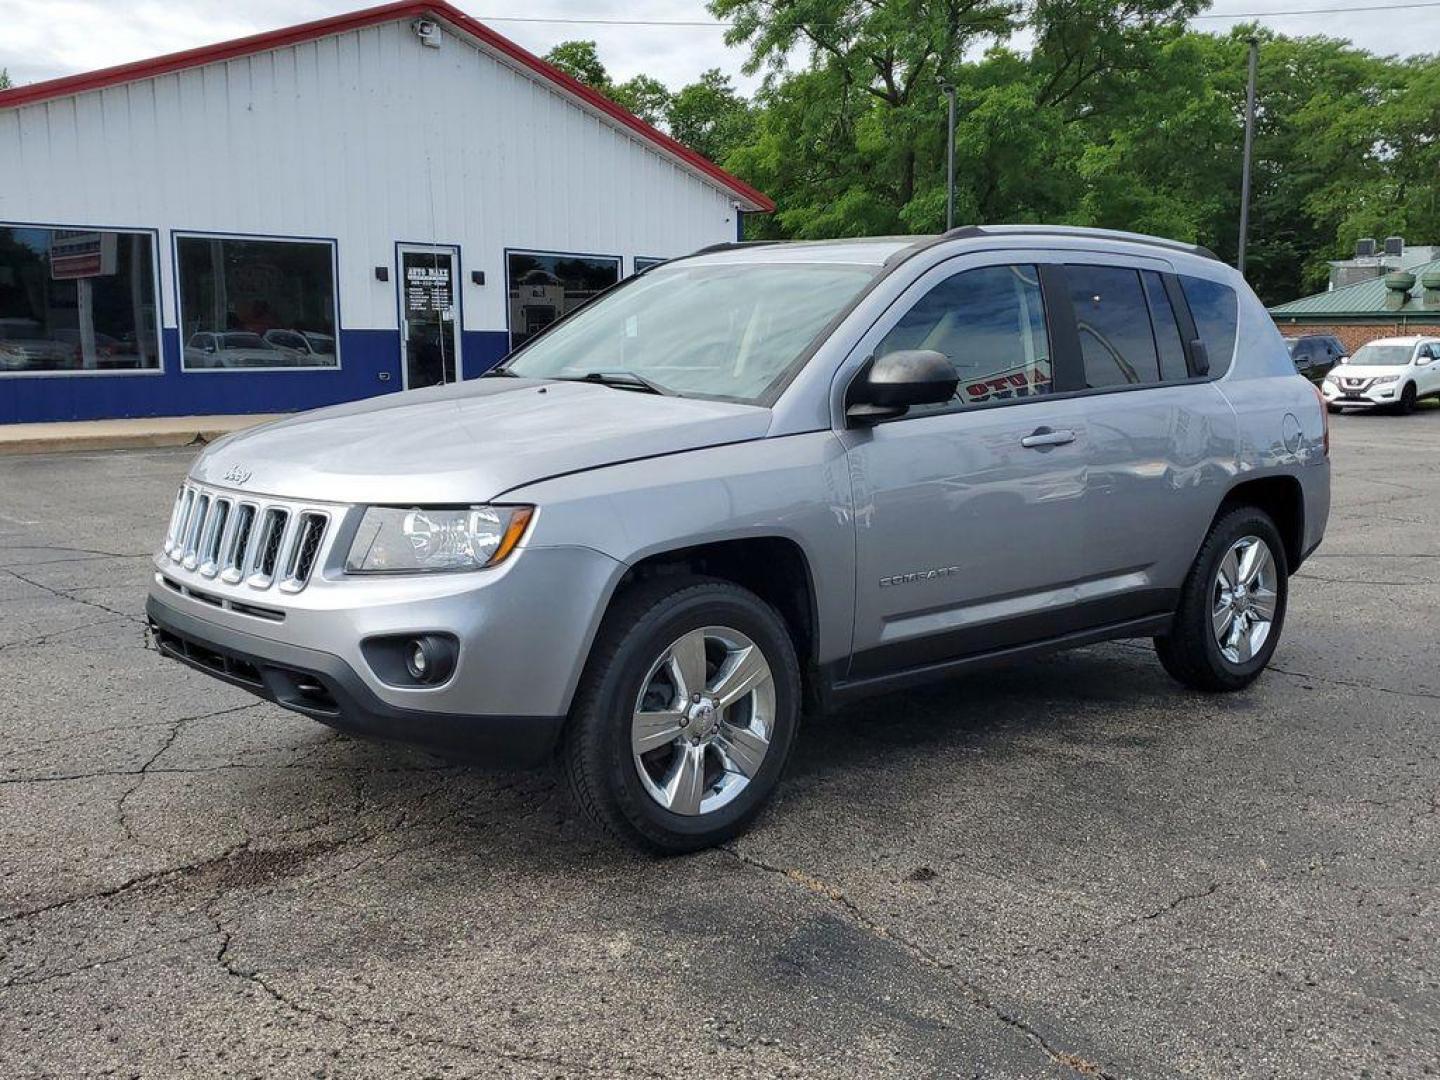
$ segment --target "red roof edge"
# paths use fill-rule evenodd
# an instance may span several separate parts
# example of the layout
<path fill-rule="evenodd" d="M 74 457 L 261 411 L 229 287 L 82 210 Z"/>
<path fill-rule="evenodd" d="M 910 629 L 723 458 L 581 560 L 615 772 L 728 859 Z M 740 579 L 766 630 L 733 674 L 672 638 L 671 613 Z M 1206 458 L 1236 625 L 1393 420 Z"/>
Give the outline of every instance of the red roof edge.
<path fill-rule="evenodd" d="M 647 141 L 733 193 L 759 211 L 772 212 L 776 206 L 767 196 L 599 93 L 443 0 L 399 0 L 387 4 L 203 47 L 0 91 L 0 109 L 16 107 L 188 69 L 408 17 L 433 16 L 483 43 L 628 128 Z"/>

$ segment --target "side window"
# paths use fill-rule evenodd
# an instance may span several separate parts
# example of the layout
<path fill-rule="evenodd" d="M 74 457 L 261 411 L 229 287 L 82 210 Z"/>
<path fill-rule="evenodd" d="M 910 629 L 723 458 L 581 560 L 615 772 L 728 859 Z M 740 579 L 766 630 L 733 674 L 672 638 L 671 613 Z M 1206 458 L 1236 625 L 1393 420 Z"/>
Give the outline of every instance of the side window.
<path fill-rule="evenodd" d="M 1066 274 L 1080 342 L 1086 386 L 1092 388 L 1159 382 L 1160 378 L 1159 362 L 1149 314 L 1138 270 L 1118 267 L 1068 265 Z"/>
<path fill-rule="evenodd" d="M 1181 275 L 1180 280 L 1201 341 L 1205 344 L 1212 376 L 1222 376 L 1229 368 L 1235 345 L 1238 304 L 1235 292 L 1229 286 L 1205 279 Z"/>
<path fill-rule="evenodd" d="M 1178 322 L 1161 277 L 1157 272 L 1146 270 L 1141 273 L 1145 294 L 1149 307 L 1159 359 L 1160 376 L 1163 381 L 1182 381 L 1190 377 Z"/>
<path fill-rule="evenodd" d="M 954 275 L 939 284 L 914 305 L 888 333 L 875 350 L 876 356 L 907 349 L 930 349 L 944 354 L 954 365 L 960 378 L 955 399 L 951 404 L 911 409 L 910 416 L 949 411 L 956 407 L 1047 393 L 1051 390 L 1052 370 L 1042 296 L 1036 268 L 1030 265 L 981 267 Z"/>

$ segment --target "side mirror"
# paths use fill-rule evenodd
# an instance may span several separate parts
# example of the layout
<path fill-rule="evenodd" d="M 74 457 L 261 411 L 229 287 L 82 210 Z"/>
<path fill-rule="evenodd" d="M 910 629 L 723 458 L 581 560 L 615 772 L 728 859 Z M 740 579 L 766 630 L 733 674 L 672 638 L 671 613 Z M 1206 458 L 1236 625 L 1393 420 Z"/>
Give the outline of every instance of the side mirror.
<path fill-rule="evenodd" d="M 1343 364 L 1347 363 L 1349 359 L 1348 355 L 1343 354 L 1338 357 L 1336 364 Z"/>
<path fill-rule="evenodd" d="M 847 416 L 852 425 L 867 425 L 903 415 L 913 405 L 945 403 L 953 398 L 958 384 L 958 374 L 947 356 L 932 350 L 901 350 L 878 357 L 872 357 L 850 385 L 846 400 Z"/>

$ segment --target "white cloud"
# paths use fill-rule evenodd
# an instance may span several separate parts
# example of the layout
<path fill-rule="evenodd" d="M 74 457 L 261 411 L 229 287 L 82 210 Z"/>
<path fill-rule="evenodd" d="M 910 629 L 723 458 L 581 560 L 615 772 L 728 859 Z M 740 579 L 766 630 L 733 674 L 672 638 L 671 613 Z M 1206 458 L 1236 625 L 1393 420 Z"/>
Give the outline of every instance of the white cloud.
<path fill-rule="evenodd" d="M 0 63 L 17 83 L 29 82 L 101 68 L 354 10 L 364 4 L 337 0 L 0 0 Z M 460 0 L 460 6 L 532 51 L 543 53 L 562 39 L 595 39 L 604 63 L 618 80 L 645 72 L 674 87 L 691 80 L 706 68 L 719 67 L 749 91 L 757 82 L 740 74 L 746 51 L 725 46 L 722 27 L 618 26 L 513 22 L 495 17 L 509 14 L 540 18 L 606 18 L 710 21 L 701 0 L 529 0 Z M 1266 17 L 1263 23 L 1291 35 L 1322 34 L 1345 38 L 1377 53 L 1410 54 L 1431 49 L 1440 38 L 1440 7 L 1388 12 Z M 1221 13 L 1353 5 L 1364 0 L 1224 0 L 1211 11 Z M 1221 32 L 1237 20 L 1214 18 L 1197 21 L 1196 27 Z"/>

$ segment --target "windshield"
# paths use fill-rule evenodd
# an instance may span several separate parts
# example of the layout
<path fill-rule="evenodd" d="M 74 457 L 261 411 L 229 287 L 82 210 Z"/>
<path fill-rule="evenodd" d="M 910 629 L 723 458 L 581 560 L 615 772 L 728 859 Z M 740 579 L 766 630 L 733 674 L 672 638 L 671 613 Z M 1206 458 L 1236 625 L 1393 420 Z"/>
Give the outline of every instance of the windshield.
<path fill-rule="evenodd" d="M 871 281 L 877 271 L 871 267 L 811 264 L 678 265 L 658 269 L 595 301 L 515 354 L 505 367 L 515 375 L 539 378 L 579 379 L 598 373 L 623 373 L 644 378 L 666 393 L 758 403 L 778 383 L 829 321 Z"/>
<path fill-rule="evenodd" d="M 1405 366 L 1411 361 L 1412 347 L 1408 345 L 1364 345 L 1350 357 L 1348 363 L 1352 366 Z"/>

